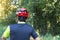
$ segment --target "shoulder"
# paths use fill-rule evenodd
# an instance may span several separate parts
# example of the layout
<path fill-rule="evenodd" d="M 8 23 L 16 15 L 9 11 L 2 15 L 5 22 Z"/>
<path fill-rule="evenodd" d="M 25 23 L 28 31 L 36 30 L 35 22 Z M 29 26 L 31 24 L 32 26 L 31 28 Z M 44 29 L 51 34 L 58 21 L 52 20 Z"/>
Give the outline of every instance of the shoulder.
<path fill-rule="evenodd" d="M 10 29 L 13 28 L 14 28 L 18 25 L 16 24 L 10 24 Z"/>
<path fill-rule="evenodd" d="M 14 26 L 18 24 L 10 24 L 10 26 Z"/>
<path fill-rule="evenodd" d="M 25 26 L 30 29 L 34 29 L 35 28 L 31 25 L 27 24 Z"/>
<path fill-rule="evenodd" d="M 15 24 L 9 24 L 12 25 L 17 25 Z"/>
<path fill-rule="evenodd" d="M 28 24 L 25 24 L 26 27 L 32 28 L 32 26 Z"/>

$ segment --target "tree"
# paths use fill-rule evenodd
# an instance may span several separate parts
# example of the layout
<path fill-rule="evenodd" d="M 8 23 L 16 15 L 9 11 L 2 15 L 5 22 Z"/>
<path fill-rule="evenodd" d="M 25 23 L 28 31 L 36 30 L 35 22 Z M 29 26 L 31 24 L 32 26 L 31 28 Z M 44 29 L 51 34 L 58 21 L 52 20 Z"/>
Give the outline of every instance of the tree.
<path fill-rule="evenodd" d="M 36 2 L 34 2 L 34 5 L 33 8 L 34 8 L 35 16 L 34 16 L 34 19 L 35 21 L 34 21 L 34 25 L 36 29 L 40 30 L 40 32 L 41 34 L 46 34 L 48 32 L 52 33 L 52 34 L 56 34 L 54 29 L 56 28 L 56 25 L 59 21 L 58 20 L 60 20 L 60 18 L 59 18 L 60 16 L 59 16 L 60 14 L 59 14 L 59 9 L 60 7 L 59 7 L 59 0 L 53 0 L 53 1 L 52 0 L 49 0 L 47 1 L 47 0 L 44 1 L 44 0 L 39 0 L 38 2 L 36 1 Z M 56 30 L 57 32 L 58 30 Z M 58 10 L 57 9 L 58 9 Z M 38 22 L 39 21 L 39 22 Z M 58 28 L 57 28 L 58 29 Z M 59 33 L 58 34 L 59 34 Z"/>
<path fill-rule="evenodd" d="M 20 4 L 21 2 L 20 7 L 24 7 L 27 8 L 31 16 L 30 19 L 29 24 L 31 22 L 35 29 L 41 34 L 45 35 L 47 32 L 52 34 L 56 34 L 55 31 L 55 29 L 58 22 L 59 24 L 60 18 L 60 12 L 59 14 L 60 10 L 59 2 L 60 2 L 59 0 L 20 0 Z M 32 18 L 32 22 L 31 20 Z M 32 15 L 33 15 L 33 16 L 32 17 Z M 58 29 L 58 28 L 57 27 L 57 29 Z M 56 29 L 56 31 L 57 31 L 57 30 Z"/>
<path fill-rule="evenodd" d="M 2 8 L 1 7 L 2 10 L 0 12 L 2 13 L 0 13 L 2 17 L 1 18 L 1 22 L 4 23 L 2 22 L 6 23 L 5 22 L 8 24 L 10 20 L 11 22 L 10 18 L 11 20 L 10 16 L 12 13 L 12 12 L 16 7 L 16 6 L 11 4 L 12 0 L 0 0 L 0 4 Z"/>

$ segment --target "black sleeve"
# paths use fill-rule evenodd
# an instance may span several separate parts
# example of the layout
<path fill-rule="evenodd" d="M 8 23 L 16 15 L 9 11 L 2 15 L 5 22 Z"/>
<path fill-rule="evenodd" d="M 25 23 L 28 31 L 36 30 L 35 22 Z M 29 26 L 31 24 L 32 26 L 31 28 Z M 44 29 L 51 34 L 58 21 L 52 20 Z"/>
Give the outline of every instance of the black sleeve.
<path fill-rule="evenodd" d="M 32 28 L 32 32 L 31 35 L 34 39 L 38 37 L 37 33 L 35 32 L 34 28 Z"/>

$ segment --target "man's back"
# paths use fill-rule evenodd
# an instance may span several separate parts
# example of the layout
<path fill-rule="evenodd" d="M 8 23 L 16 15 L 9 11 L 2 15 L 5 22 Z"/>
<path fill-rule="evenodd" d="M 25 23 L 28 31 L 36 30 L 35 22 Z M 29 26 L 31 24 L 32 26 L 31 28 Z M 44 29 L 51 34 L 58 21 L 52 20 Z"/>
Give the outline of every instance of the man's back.
<path fill-rule="evenodd" d="M 34 30 L 30 25 L 26 24 L 13 24 L 15 25 L 10 25 L 10 40 L 30 40 L 30 37 L 32 34 L 33 38 L 37 37 L 37 35 L 38 34 L 34 33 Z"/>

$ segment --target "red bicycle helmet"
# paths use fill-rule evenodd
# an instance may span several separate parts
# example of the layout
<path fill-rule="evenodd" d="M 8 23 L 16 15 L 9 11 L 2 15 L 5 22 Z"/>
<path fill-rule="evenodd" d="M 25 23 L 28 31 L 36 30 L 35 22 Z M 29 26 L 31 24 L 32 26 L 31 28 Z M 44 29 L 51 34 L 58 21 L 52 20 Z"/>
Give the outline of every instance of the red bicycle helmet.
<path fill-rule="evenodd" d="M 17 12 L 17 16 L 28 17 L 28 13 L 26 8 L 20 8 Z"/>

